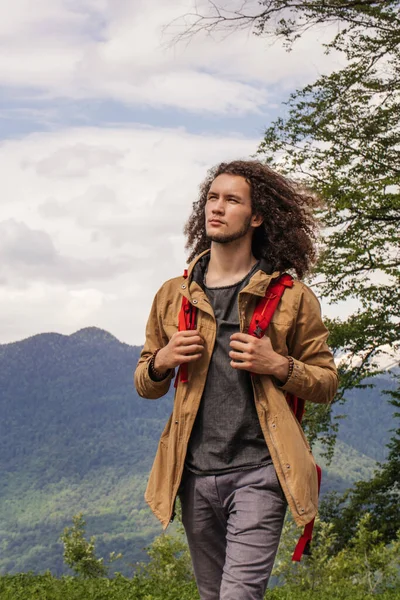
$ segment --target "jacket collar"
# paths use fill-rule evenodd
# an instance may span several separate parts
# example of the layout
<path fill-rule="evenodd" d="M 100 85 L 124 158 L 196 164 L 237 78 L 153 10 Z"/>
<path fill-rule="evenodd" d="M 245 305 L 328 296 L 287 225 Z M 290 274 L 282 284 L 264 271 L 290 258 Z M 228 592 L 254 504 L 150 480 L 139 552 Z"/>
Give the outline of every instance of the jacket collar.
<path fill-rule="evenodd" d="M 203 277 L 204 269 L 209 259 L 210 250 L 208 249 L 196 257 L 190 264 L 188 268 L 188 276 L 186 280 L 182 277 L 183 283 L 180 288 L 181 293 L 190 300 L 193 293 L 199 291 L 203 292 Z M 247 286 L 242 291 L 242 293 L 249 293 L 261 296 L 264 296 L 267 288 L 271 280 L 279 277 L 281 273 L 278 271 L 273 271 L 272 265 L 265 259 L 261 257 L 259 268 L 252 276 Z"/>

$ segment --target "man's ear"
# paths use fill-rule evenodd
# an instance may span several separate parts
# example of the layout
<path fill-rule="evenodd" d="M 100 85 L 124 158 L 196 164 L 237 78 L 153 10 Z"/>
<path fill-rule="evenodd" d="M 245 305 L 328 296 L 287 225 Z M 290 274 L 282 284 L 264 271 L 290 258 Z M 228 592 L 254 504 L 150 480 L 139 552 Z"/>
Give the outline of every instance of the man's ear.
<path fill-rule="evenodd" d="M 264 220 L 262 216 L 258 214 L 254 214 L 253 216 L 252 214 L 251 225 L 251 226 L 255 227 L 259 227 L 263 222 Z"/>

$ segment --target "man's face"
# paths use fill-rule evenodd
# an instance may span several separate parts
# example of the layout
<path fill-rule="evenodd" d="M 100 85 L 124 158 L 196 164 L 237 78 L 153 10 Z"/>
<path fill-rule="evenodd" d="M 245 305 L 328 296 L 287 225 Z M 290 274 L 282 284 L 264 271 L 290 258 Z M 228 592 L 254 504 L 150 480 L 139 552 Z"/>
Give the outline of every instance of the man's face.
<path fill-rule="evenodd" d="M 227 174 L 222 174 L 215 178 L 211 185 L 207 198 L 205 209 L 206 233 L 209 240 L 220 243 L 228 243 L 246 236 L 252 237 L 254 228 L 260 225 L 262 220 L 258 217 L 252 214 L 251 195 L 250 186 L 244 178 L 240 176 Z"/>

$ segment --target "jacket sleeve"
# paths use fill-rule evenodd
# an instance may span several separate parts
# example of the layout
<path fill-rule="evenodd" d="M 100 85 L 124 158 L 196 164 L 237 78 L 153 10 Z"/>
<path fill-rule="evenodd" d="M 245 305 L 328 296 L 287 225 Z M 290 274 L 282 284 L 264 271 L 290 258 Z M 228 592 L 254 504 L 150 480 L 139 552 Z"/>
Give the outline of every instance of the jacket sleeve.
<path fill-rule="evenodd" d="M 171 380 L 174 375 L 174 370 L 164 379 L 160 381 L 154 381 L 149 374 L 149 365 L 151 357 L 156 350 L 167 345 L 169 340 L 163 329 L 162 322 L 161 304 L 162 288 L 160 289 L 154 299 L 146 327 L 146 338 L 134 375 L 134 383 L 138 394 L 142 397 L 150 399 L 156 399 L 161 397 L 167 393 L 170 387 Z"/>
<path fill-rule="evenodd" d="M 292 374 L 281 388 L 286 391 L 295 395 L 301 399 L 319 403 L 328 403 L 332 401 L 336 392 L 338 384 L 338 376 L 332 353 L 326 343 L 329 333 L 322 321 L 319 301 L 311 290 L 303 284 L 300 296 L 299 307 L 293 329 L 288 334 L 288 346 L 289 354 L 294 360 L 294 366 Z"/>

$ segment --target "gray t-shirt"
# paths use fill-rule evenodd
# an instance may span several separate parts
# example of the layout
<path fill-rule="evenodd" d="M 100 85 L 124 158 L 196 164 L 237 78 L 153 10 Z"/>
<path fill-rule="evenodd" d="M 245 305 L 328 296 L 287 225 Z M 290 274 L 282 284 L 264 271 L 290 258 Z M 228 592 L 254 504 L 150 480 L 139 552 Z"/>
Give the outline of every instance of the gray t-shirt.
<path fill-rule="evenodd" d="M 270 455 L 259 422 L 255 406 L 250 372 L 235 369 L 230 366 L 230 336 L 240 330 L 238 304 L 238 294 L 247 284 L 259 266 L 257 263 L 244 279 L 233 285 L 216 288 L 210 288 L 202 284 L 213 308 L 217 324 L 216 340 L 199 409 L 190 438 L 186 458 L 186 467 L 197 474 L 218 474 L 251 468 L 271 462 Z"/>

